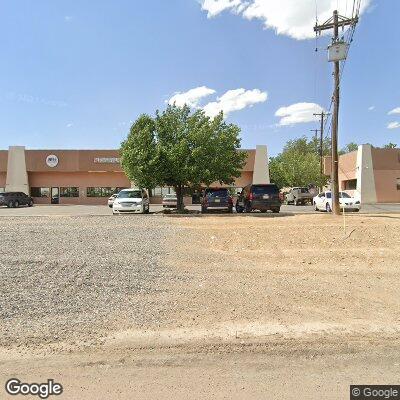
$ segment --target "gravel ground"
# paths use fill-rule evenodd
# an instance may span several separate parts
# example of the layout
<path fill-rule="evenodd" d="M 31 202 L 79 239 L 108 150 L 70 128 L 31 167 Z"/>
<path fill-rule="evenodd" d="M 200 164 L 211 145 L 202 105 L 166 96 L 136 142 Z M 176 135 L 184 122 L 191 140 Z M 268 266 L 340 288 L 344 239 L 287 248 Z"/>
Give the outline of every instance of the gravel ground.
<path fill-rule="evenodd" d="M 24 217 L 0 218 L 3 230 L 0 271 L 0 383 L 14 376 L 29 382 L 43 382 L 52 377 L 66 388 L 62 398 L 74 400 L 143 399 L 243 399 L 332 400 L 348 398 L 350 383 L 390 384 L 397 381 L 400 373 L 400 264 L 398 255 L 400 247 L 399 214 L 373 215 L 353 214 L 338 218 L 324 213 L 306 215 L 283 213 L 258 215 L 189 217 L 136 216 Z"/>
<path fill-rule="evenodd" d="M 111 217 L 58 217 L 2 218 L 2 245 L 0 249 L 0 321 L 0 347 L 48 344 L 64 341 L 77 345 L 92 344 L 108 331 L 133 327 L 157 327 L 168 311 L 166 297 L 162 295 L 169 284 L 180 277 L 173 276 L 163 263 L 161 257 L 164 250 L 166 236 L 175 230 L 161 217 L 140 215 L 119 218 Z"/>

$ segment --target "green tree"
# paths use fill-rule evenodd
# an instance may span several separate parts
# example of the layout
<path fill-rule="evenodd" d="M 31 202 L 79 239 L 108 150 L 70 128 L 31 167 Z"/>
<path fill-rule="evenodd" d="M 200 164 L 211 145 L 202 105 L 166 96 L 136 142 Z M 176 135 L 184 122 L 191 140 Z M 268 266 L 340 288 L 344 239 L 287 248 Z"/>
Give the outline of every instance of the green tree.
<path fill-rule="evenodd" d="M 280 187 L 306 186 L 309 184 L 314 184 L 321 187 L 327 183 L 327 177 L 320 173 L 319 141 L 315 138 L 308 140 L 305 136 L 294 140 L 289 140 L 284 147 L 283 151 L 275 157 L 270 157 L 270 169 L 271 181 L 275 183 Z M 330 144 L 328 139 L 324 139 L 322 148 L 324 156 L 329 154 Z"/>
<path fill-rule="evenodd" d="M 339 155 L 341 155 L 349 153 L 353 151 L 357 151 L 358 149 L 358 144 L 353 142 L 351 142 L 348 144 L 339 151 Z"/>
<path fill-rule="evenodd" d="M 173 186 L 177 195 L 179 211 L 183 209 L 183 195 L 185 187 L 196 188 L 203 184 L 207 186 L 217 181 L 221 184 L 232 184 L 235 178 L 240 176 L 246 157 L 244 152 L 238 151 L 240 147 L 240 128 L 235 125 L 225 123 L 222 112 L 213 119 L 206 116 L 202 110 L 192 112 L 188 106 L 180 107 L 171 104 L 164 112 L 157 111 L 155 118 L 145 115 L 140 116 L 133 124 L 127 139 L 121 144 L 121 164 L 128 178 L 141 187 L 152 188 L 158 186 Z"/>
<path fill-rule="evenodd" d="M 397 148 L 397 144 L 395 144 L 391 142 L 389 143 L 385 145 L 384 144 L 384 148 L 388 149 L 392 149 Z"/>

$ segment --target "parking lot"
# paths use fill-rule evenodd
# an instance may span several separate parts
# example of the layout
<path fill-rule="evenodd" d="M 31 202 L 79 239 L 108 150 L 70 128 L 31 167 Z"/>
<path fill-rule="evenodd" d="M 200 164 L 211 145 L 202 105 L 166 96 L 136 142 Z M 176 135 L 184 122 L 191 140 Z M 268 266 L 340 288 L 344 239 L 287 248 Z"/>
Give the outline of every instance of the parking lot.
<path fill-rule="evenodd" d="M 173 392 L 176 399 L 203 398 L 260 399 L 260 393 L 271 393 L 284 399 L 347 398 L 349 384 L 356 382 L 386 383 L 398 379 L 400 354 L 399 251 L 399 215 L 391 213 L 349 215 L 345 231 L 342 220 L 323 213 L 297 213 L 304 207 L 289 208 L 280 214 L 208 215 L 204 218 L 164 218 L 159 215 L 112 216 L 108 207 L 66 206 L 37 206 L 32 208 L 1 209 L 2 239 L 0 250 L 0 377 L 2 381 L 15 374 L 29 381 L 41 381 L 45 377 L 53 377 L 64 384 L 66 399 L 106 399 L 134 395 L 140 399 L 169 398 Z"/>
<path fill-rule="evenodd" d="M 63 215 L 68 216 L 93 215 L 95 216 L 108 215 L 112 214 L 111 208 L 105 205 L 104 206 L 76 205 L 36 205 L 31 208 L 26 207 L 14 208 L 0 207 L 0 216 L 40 216 Z M 365 214 L 376 213 L 400 213 L 400 204 L 377 204 L 375 205 L 362 205 L 361 213 Z M 302 206 L 282 205 L 281 210 L 281 215 L 294 214 L 303 214 L 316 213 L 311 205 Z M 150 213 L 158 213 L 163 210 L 162 205 L 150 205 Z M 200 212 L 200 205 L 189 205 L 186 208 L 192 211 L 196 211 Z M 254 212 L 253 214 L 261 217 L 260 213 Z M 214 212 L 206 215 L 219 214 Z"/>

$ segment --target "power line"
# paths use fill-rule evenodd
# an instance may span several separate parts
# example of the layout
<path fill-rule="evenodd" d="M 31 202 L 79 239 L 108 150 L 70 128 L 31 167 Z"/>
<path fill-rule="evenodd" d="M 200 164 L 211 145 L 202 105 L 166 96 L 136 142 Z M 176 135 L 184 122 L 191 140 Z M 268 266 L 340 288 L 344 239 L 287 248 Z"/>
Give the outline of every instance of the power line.
<path fill-rule="evenodd" d="M 330 61 L 334 61 L 334 91 L 330 107 L 334 104 L 333 115 L 331 119 L 331 147 L 332 153 L 331 174 L 332 210 L 335 215 L 340 215 L 339 192 L 338 144 L 339 110 L 340 86 L 341 78 L 344 70 L 345 62 L 341 65 L 340 61 L 346 59 L 348 51 L 348 44 L 344 48 L 346 54 L 330 55 Z M 341 26 L 343 31 L 345 26 L 349 26 L 353 27 L 358 21 L 358 17 L 351 19 L 339 15 L 337 10 L 335 10 L 331 18 L 321 25 L 316 25 L 314 28 L 315 32 L 320 33 L 323 31 L 333 29 L 334 36 L 333 34 L 332 46 L 338 47 L 343 49 L 339 36 L 339 29 Z M 344 39 L 347 32 L 344 32 L 342 38 Z"/>
<path fill-rule="evenodd" d="M 347 55 L 348 55 L 354 36 L 356 27 L 356 24 L 352 24 L 347 30 L 346 33 L 348 33 L 348 38 L 344 41 L 348 44 Z M 352 20 L 353 18 L 354 20 L 354 9 L 356 9 L 355 19 L 356 17 L 358 19 L 361 2 L 361 0 L 358 0 L 357 6 L 356 8 L 356 2 L 357 0 L 353 0 Z M 332 118 L 327 118 L 325 122 L 324 129 L 325 132 L 327 132 L 327 135 L 330 134 L 332 125 Z M 342 63 L 340 70 L 339 79 L 339 83 L 340 85 L 341 81 L 344 71 L 347 59 L 347 56 L 346 58 Z M 331 110 L 333 105 L 333 93 L 332 94 L 330 104 L 328 110 L 329 114 Z M 326 129 L 326 128 L 329 122 L 330 124 L 328 129 Z M 333 92 L 336 90 L 334 88 Z"/>

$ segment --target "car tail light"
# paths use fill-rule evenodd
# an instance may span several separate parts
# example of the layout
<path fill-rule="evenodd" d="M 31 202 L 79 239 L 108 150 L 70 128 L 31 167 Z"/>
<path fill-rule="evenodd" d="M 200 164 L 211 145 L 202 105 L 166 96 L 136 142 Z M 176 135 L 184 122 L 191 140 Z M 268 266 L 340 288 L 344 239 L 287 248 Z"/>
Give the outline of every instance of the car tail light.
<path fill-rule="evenodd" d="M 253 197 L 253 193 L 250 193 L 249 196 L 249 200 L 252 201 L 254 196 Z"/>
<path fill-rule="evenodd" d="M 281 192 L 279 192 L 279 197 L 280 201 L 283 201 L 284 199 L 284 194 Z"/>

